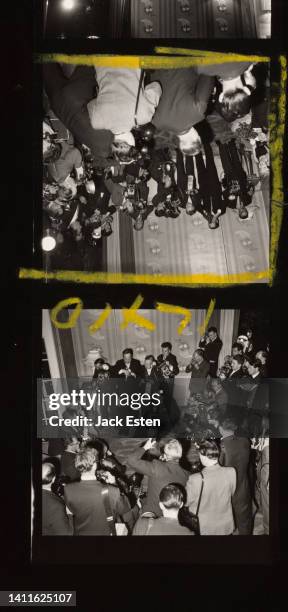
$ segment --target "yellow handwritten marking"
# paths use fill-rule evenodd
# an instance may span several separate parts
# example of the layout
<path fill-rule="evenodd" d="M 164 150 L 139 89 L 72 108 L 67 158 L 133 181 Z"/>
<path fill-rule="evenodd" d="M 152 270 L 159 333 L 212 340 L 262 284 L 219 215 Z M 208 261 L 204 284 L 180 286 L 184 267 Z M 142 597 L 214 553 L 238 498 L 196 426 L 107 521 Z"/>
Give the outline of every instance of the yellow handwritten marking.
<path fill-rule="evenodd" d="M 106 307 L 98 318 L 94 323 L 89 326 L 89 331 L 91 334 L 99 330 L 104 324 L 109 317 L 112 311 L 112 308 L 110 304 L 106 304 Z"/>
<path fill-rule="evenodd" d="M 19 278 L 27 280 L 42 280 L 64 282 L 71 282 L 89 284 L 127 284 L 131 285 L 136 284 L 162 285 L 201 286 L 205 285 L 214 286 L 224 286 L 232 284 L 268 282 L 270 271 L 266 270 L 259 272 L 249 272 L 237 274 L 218 275 L 214 274 L 169 275 L 155 276 L 151 274 L 106 273 L 73 271 L 60 271 L 48 272 L 41 270 L 21 268 L 19 272 Z"/>
<path fill-rule="evenodd" d="M 139 56 L 117 55 L 103 55 L 105 54 L 97 55 L 70 55 L 55 53 L 51 53 L 49 54 L 42 54 L 35 56 L 36 62 L 45 62 L 43 63 L 52 62 L 79 65 L 93 66 L 95 65 L 105 67 L 135 69 L 140 68 L 140 60 Z"/>
<path fill-rule="evenodd" d="M 203 325 L 199 327 L 200 336 L 203 336 L 205 333 L 210 320 L 212 315 L 215 308 L 216 303 L 216 299 L 215 298 L 211 300 Z"/>
<path fill-rule="evenodd" d="M 80 315 L 83 308 L 83 301 L 79 298 L 69 298 L 59 302 L 51 311 L 51 320 L 56 328 L 61 329 L 70 329 L 75 327 L 77 321 Z M 59 322 L 57 318 L 60 312 L 65 309 L 75 305 L 76 307 L 73 312 L 70 316 L 67 322 L 63 323 L 64 322 Z"/>
<path fill-rule="evenodd" d="M 240 62 L 251 61 L 251 63 L 255 62 L 270 62 L 271 58 L 267 56 L 257 55 L 247 55 L 232 53 L 228 53 L 209 51 L 185 49 L 181 48 L 165 47 L 156 47 L 154 52 L 158 54 L 175 55 L 180 55 L 191 56 L 195 58 L 207 58 L 210 64 L 212 63 L 214 64 L 226 62 Z"/>
<path fill-rule="evenodd" d="M 283 167 L 283 147 L 285 132 L 286 110 L 287 61 L 284 55 L 279 57 L 281 71 L 280 84 L 280 95 L 278 101 L 271 100 L 271 104 L 277 105 L 270 114 L 269 120 L 270 134 L 270 153 L 272 164 L 273 179 L 272 184 L 271 226 L 270 259 L 270 284 L 272 284 L 276 274 L 277 268 L 278 246 L 283 218 L 284 210 L 279 204 L 284 204 Z"/>
<path fill-rule="evenodd" d="M 192 312 L 188 309 L 182 307 L 161 303 L 157 303 L 156 306 L 156 310 L 159 310 L 161 312 L 171 314 L 179 315 L 184 317 L 182 321 L 180 323 L 178 327 L 178 334 L 181 335 L 184 330 L 189 324 L 191 322 L 192 316 Z"/>
<path fill-rule="evenodd" d="M 122 307 L 123 317 L 123 321 L 120 326 L 122 330 L 126 328 L 130 324 L 137 325 L 146 329 L 150 331 L 154 331 L 156 329 L 156 325 L 150 321 L 141 316 L 137 311 L 143 303 L 144 299 L 140 294 L 133 303 L 129 310 Z"/>
<path fill-rule="evenodd" d="M 71 55 L 52 53 L 54 54 L 42 54 L 35 57 L 36 61 L 44 63 L 54 62 L 77 65 L 96 66 L 106 67 L 116 69 L 126 68 L 127 69 L 168 69 L 187 68 L 199 65 L 207 65 L 211 64 L 213 59 L 213 64 L 222 63 L 241 62 L 245 61 L 252 62 L 268 62 L 270 58 L 262 56 L 248 55 L 245 56 L 241 55 L 225 53 L 217 53 L 202 51 L 195 51 L 188 53 L 185 52 L 179 56 L 172 56 L 172 49 L 164 51 L 168 53 L 168 56 L 158 55 L 145 56 L 111 55 Z M 176 49 L 173 53 L 181 51 Z"/>
<path fill-rule="evenodd" d="M 278 246 L 283 217 L 283 209 L 280 205 L 284 203 L 283 174 L 283 145 L 285 130 L 286 104 L 287 62 L 286 56 L 280 56 L 279 61 L 281 73 L 280 84 L 276 85 L 279 90 L 279 98 L 274 97 L 271 101 L 275 108 L 269 113 L 270 140 L 270 149 L 272 172 L 271 234 L 270 247 L 270 270 L 257 273 L 245 273 L 230 275 L 184 275 L 176 277 L 169 275 L 158 277 L 152 275 L 100 274 L 90 274 L 74 272 L 57 272 L 44 274 L 36 270 L 21 269 L 18 277 L 23 279 L 67 281 L 89 283 L 104 283 L 108 282 L 112 284 L 124 283 L 133 284 L 139 283 L 165 285 L 191 285 L 200 287 L 204 285 L 217 286 L 224 286 L 231 284 L 261 282 L 268 282 L 272 285 L 277 269 Z M 85 55 L 45 54 L 36 56 L 36 61 L 43 62 L 59 62 L 77 64 L 132 68 L 182 68 L 200 64 L 205 64 L 240 61 L 262 62 L 270 62 L 271 58 L 259 55 L 246 55 L 231 53 L 220 53 L 203 50 L 195 50 L 165 47 L 156 47 L 155 52 L 160 55 L 153 56 Z M 183 57 L 175 57 L 176 54 Z"/>

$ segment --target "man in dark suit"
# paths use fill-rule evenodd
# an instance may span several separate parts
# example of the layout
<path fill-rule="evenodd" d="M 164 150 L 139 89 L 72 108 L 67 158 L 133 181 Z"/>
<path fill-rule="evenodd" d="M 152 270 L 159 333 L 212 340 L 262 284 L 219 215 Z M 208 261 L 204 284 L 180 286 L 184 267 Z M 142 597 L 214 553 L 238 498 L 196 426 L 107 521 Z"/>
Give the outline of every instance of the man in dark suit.
<path fill-rule="evenodd" d="M 219 430 L 222 436 L 221 445 L 221 449 L 220 464 L 226 467 L 234 467 L 237 475 L 237 483 L 235 492 L 232 499 L 232 503 L 234 512 L 236 525 L 239 535 L 251 535 L 252 531 L 252 499 L 248 476 L 251 448 L 250 439 L 236 436 L 235 433 L 237 430 L 237 423 L 232 419 L 226 418 L 219 426 Z"/>
<path fill-rule="evenodd" d="M 246 385 L 242 383 L 244 376 L 243 366 L 244 362 L 244 357 L 241 355 L 237 355 L 232 358 L 231 364 L 232 370 L 224 384 L 224 388 L 228 395 L 228 399 L 229 415 L 233 418 L 237 420 L 239 427 L 243 421 L 246 412 L 247 392 L 245 387 Z"/>
<path fill-rule="evenodd" d="M 151 396 L 153 392 L 159 391 L 161 379 L 161 376 L 157 366 L 156 360 L 155 360 L 153 355 L 149 355 L 145 357 L 144 366 L 142 366 L 141 382 L 141 386 L 145 389 L 145 393 L 149 393 Z"/>
<path fill-rule="evenodd" d="M 232 379 L 234 380 L 238 378 L 243 378 L 244 374 L 243 369 L 244 362 L 244 358 L 243 355 L 234 355 L 231 361 L 231 366 L 232 370 L 229 376 L 229 380 Z"/>
<path fill-rule="evenodd" d="M 198 349 L 193 353 L 193 358 L 190 364 L 186 368 L 187 373 L 191 372 L 191 376 L 189 384 L 190 395 L 197 393 L 202 393 L 206 386 L 206 379 L 208 375 L 210 367 L 208 362 L 204 358 L 204 350 Z"/>
<path fill-rule="evenodd" d="M 223 345 L 222 341 L 218 335 L 217 327 L 210 327 L 206 335 L 200 340 L 199 344 L 199 348 L 204 349 L 204 358 L 210 365 L 210 376 L 214 378 L 217 376 L 218 365 L 219 355 Z"/>
<path fill-rule="evenodd" d="M 162 377 L 163 399 L 171 422 L 176 422 L 178 418 L 178 408 L 173 397 L 175 375 L 176 377 L 180 373 L 176 356 L 172 352 L 172 344 L 169 342 L 163 342 L 161 345 L 162 353 L 157 358 L 157 365 Z"/>
<path fill-rule="evenodd" d="M 142 373 L 142 367 L 140 361 L 136 359 L 134 359 L 133 354 L 133 349 L 127 347 L 122 354 L 123 358 L 117 361 L 112 370 L 112 376 L 128 379 L 129 378 L 140 378 Z"/>
<path fill-rule="evenodd" d="M 252 94 L 256 87 L 256 79 L 254 73 L 254 65 L 247 62 L 234 62 L 230 63 L 213 65 L 213 63 L 208 65 L 196 67 L 195 72 L 201 75 L 216 77 L 217 91 L 217 95 L 216 108 L 218 113 L 228 122 L 234 121 L 236 118 L 244 116 L 249 112 L 252 105 L 251 101 L 253 98 Z"/>
<path fill-rule="evenodd" d="M 171 483 L 161 490 L 159 498 L 159 505 L 162 512 L 163 516 L 154 520 L 150 529 L 147 535 L 162 536 L 169 536 L 173 535 L 180 536 L 195 535 L 186 527 L 180 525 L 178 518 L 180 508 L 183 507 L 184 501 L 184 493 L 181 488 L 177 484 Z"/>
<path fill-rule="evenodd" d="M 249 360 L 248 364 L 247 362 L 247 367 L 249 375 L 253 380 L 254 384 L 257 385 L 259 384 L 262 377 L 262 365 L 260 361 L 260 360 L 255 359 L 253 360 Z"/>
<path fill-rule="evenodd" d="M 213 90 L 214 82 L 214 78 L 209 76 L 199 75 L 194 68 L 187 68 L 185 69 L 157 70 L 152 73 L 152 78 L 156 81 L 160 82 L 162 89 L 162 95 L 152 121 L 158 132 L 170 132 L 178 137 L 180 149 L 187 154 L 193 154 L 201 149 L 201 140 L 193 126 L 204 120 L 209 100 Z"/>
<path fill-rule="evenodd" d="M 163 342 L 161 345 L 162 352 L 157 358 L 157 363 L 159 368 L 162 372 L 163 378 L 169 378 L 174 379 L 175 376 L 179 374 L 179 369 L 177 360 L 176 356 L 172 352 L 172 344 L 169 342 Z"/>
<path fill-rule="evenodd" d="M 114 530 L 115 523 L 118 517 L 124 518 L 127 514 L 127 522 L 131 520 L 130 513 L 130 506 L 126 497 L 121 495 L 119 490 L 116 486 L 112 486 L 115 482 L 115 476 L 108 472 L 106 473 L 107 481 L 107 485 L 97 480 L 96 473 L 98 458 L 97 450 L 93 448 L 85 448 L 77 454 L 77 458 L 75 464 L 81 475 L 81 481 L 72 483 L 65 486 L 64 494 L 66 505 L 73 517 L 74 527 L 74 534 L 80 536 L 105 536 L 111 535 Z M 105 505 L 105 495 L 107 496 Z"/>
<path fill-rule="evenodd" d="M 73 535 L 73 530 L 66 513 L 64 501 L 52 492 L 51 487 L 56 479 L 56 471 L 55 466 L 45 461 L 42 466 L 42 535 L 53 536 L 58 536 Z"/>
<path fill-rule="evenodd" d="M 177 483 L 185 487 L 189 475 L 188 471 L 182 468 L 179 464 L 182 454 L 182 446 L 176 439 L 172 439 L 165 444 L 162 456 L 158 459 L 154 459 L 151 461 L 143 460 L 142 457 L 145 452 L 155 447 L 155 442 L 149 439 L 144 446 L 136 449 L 127 459 L 128 466 L 132 468 L 138 473 L 148 476 L 148 485 L 147 496 L 143 503 L 141 513 L 152 512 L 159 518 L 162 514 L 159 505 L 159 495 L 162 489 L 170 483 Z"/>

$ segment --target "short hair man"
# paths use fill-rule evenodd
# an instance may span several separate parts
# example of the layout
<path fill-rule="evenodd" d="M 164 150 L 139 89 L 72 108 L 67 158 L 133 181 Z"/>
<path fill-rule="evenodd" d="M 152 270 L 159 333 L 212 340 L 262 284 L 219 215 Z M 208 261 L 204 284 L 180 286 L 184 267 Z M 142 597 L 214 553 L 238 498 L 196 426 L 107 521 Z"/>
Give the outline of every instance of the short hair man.
<path fill-rule="evenodd" d="M 161 343 L 161 348 L 162 352 L 157 358 L 157 363 L 161 368 L 165 364 L 169 367 L 170 373 L 168 377 L 173 378 L 179 373 L 179 369 L 177 360 L 176 356 L 172 354 L 172 345 L 169 341 Z"/>
<path fill-rule="evenodd" d="M 262 364 L 260 360 L 256 359 L 250 362 L 247 367 L 249 375 L 253 378 L 254 382 L 258 382 L 261 378 L 262 368 Z"/>
<path fill-rule="evenodd" d="M 218 334 L 217 328 L 213 326 L 210 326 L 206 335 L 200 340 L 199 344 L 199 348 L 204 349 L 204 357 L 206 361 L 210 364 L 210 369 L 209 373 L 211 377 L 216 377 L 217 375 L 219 357 L 223 344 L 223 343 Z"/>
<path fill-rule="evenodd" d="M 179 368 L 177 358 L 172 352 L 172 344 L 169 342 L 163 342 L 161 345 L 162 352 L 157 358 L 157 363 L 158 369 L 161 374 L 163 381 L 164 400 L 169 414 L 173 411 L 173 400 L 174 382 L 175 378 L 179 373 Z"/>
<path fill-rule="evenodd" d="M 232 468 L 224 468 L 219 465 L 219 457 L 220 451 L 216 442 L 206 440 L 199 446 L 200 459 L 203 466 L 202 475 L 198 473 L 190 475 L 186 485 L 187 497 L 187 504 L 191 512 L 195 513 L 198 504 L 203 476 L 204 482 L 202 494 L 199 510 L 199 515 L 200 531 L 201 535 L 231 535 L 234 530 L 234 523 L 232 507 L 232 497 L 235 491 L 236 485 L 236 471 Z"/>
<path fill-rule="evenodd" d="M 177 535 L 193 535 L 191 531 L 186 527 L 180 525 L 178 519 L 179 510 L 184 505 L 185 491 L 176 483 L 171 483 L 161 489 L 159 496 L 159 505 L 162 512 L 163 516 L 155 519 L 147 535 L 151 535 L 157 536 L 161 535 L 166 536 Z"/>
<path fill-rule="evenodd" d="M 237 355 L 243 355 L 243 345 L 239 342 L 235 342 L 234 344 L 233 342 L 231 354 L 232 356 L 233 357 Z"/>
<path fill-rule="evenodd" d="M 232 370 L 232 371 L 229 377 L 231 380 L 232 376 L 234 378 L 238 378 L 243 377 L 243 370 L 242 368 L 244 363 L 244 359 L 243 355 L 239 354 L 238 354 L 234 356 L 233 356 L 231 364 Z"/>
<path fill-rule="evenodd" d="M 219 113 L 226 121 L 231 122 L 238 118 L 246 115 L 250 112 L 251 106 L 251 96 L 256 87 L 256 79 L 253 73 L 254 64 L 246 62 L 235 62 L 228 65 L 222 64 L 200 66 L 196 68 L 199 73 L 211 76 L 214 75 L 217 79 L 218 99 L 216 104 L 216 108 Z"/>
<path fill-rule="evenodd" d="M 107 471 L 107 486 L 97 480 L 96 472 L 98 465 L 98 451 L 94 448 L 85 448 L 78 453 L 75 462 L 75 467 L 81 473 L 81 478 L 80 482 L 75 482 L 65 486 L 64 495 L 67 507 L 73 516 L 74 526 L 74 534 L 80 536 L 111 535 L 111 526 L 115 525 L 116 520 L 119 515 L 123 521 L 125 516 L 131 510 L 128 501 L 125 497 L 120 495 L 120 490 L 116 487 L 110 485 L 115 484 L 115 477 Z M 112 516 L 108 515 L 108 505 Z"/>
<path fill-rule="evenodd" d="M 122 359 L 118 360 L 112 370 L 112 374 L 116 377 L 131 378 L 135 379 L 141 377 L 142 367 L 140 361 L 134 358 L 133 349 L 129 348 L 125 348 L 122 353 Z"/>

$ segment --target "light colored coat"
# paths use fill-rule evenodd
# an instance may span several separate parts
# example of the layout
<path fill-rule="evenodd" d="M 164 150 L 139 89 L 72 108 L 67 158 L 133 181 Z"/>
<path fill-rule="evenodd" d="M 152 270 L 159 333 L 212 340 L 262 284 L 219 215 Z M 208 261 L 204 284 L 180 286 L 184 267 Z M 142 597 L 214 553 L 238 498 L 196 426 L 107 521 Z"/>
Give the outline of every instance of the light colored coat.
<path fill-rule="evenodd" d="M 225 468 L 217 464 L 210 467 L 205 467 L 202 472 L 204 479 L 204 484 L 199 513 L 200 535 L 230 535 L 234 529 L 234 521 L 231 500 L 236 488 L 236 472 L 234 468 Z M 196 512 L 201 487 L 202 479 L 200 474 L 197 473 L 190 476 L 186 484 L 187 498 L 187 504 L 191 512 Z"/>
<path fill-rule="evenodd" d="M 108 129 L 114 134 L 129 133 L 135 125 L 135 113 L 137 97 L 141 75 L 141 71 L 136 69 L 118 69 L 99 67 L 95 68 L 98 87 L 98 94 L 96 98 L 89 102 L 87 106 L 91 124 L 94 129 Z M 144 89 L 142 85 L 139 101 L 137 116 L 137 124 L 142 125 L 151 122 L 153 116 L 161 95 L 161 86 L 157 83 L 152 83 Z"/>

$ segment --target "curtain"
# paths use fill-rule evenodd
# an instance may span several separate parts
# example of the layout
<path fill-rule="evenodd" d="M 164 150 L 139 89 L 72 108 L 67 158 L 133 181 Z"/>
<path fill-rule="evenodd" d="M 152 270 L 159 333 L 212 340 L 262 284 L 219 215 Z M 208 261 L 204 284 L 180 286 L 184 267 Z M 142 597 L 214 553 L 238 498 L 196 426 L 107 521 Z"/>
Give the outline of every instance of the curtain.
<path fill-rule="evenodd" d="M 221 310 L 219 335 L 223 343 L 223 346 L 219 358 L 219 366 L 221 367 L 224 362 L 224 357 L 231 354 L 231 349 L 233 341 L 235 310 L 226 309 L 225 310 Z"/>
<path fill-rule="evenodd" d="M 170 341 L 173 346 L 173 352 L 177 357 L 180 369 L 185 370 L 186 366 L 190 361 L 193 351 L 197 348 L 200 338 L 199 328 L 205 320 L 206 310 L 191 310 L 192 316 L 191 322 L 180 336 L 177 330 L 182 317 L 178 315 L 163 313 L 156 310 L 140 310 L 139 314 L 156 324 L 156 330 L 151 332 L 138 326 L 130 325 L 124 330 L 119 329 L 123 319 L 122 310 L 113 310 L 101 329 L 91 335 L 88 327 L 97 320 L 103 310 L 96 310 L 84 309 L 81 314 L 75 327 L 71 330 L 72 334 L 76 363 L 79 376 L 90 376 L 93 372 L 94 361 L 101 355 L 111 363 L 122 357 L 122 351 L 128 347 L 133 349 L 135 357 L 143 363 L 146 355 L 151 353 L 156 357 L 161 353 L 161 342 Z"/>
<path fill-rule="evenodd" d="M 116 38 L 129 37 L 130 25 L 131 2 L 132 0 L 110 0 L 110 13 L 109 17 L 110 21 L 110 32 L 112 38 Z"/>

